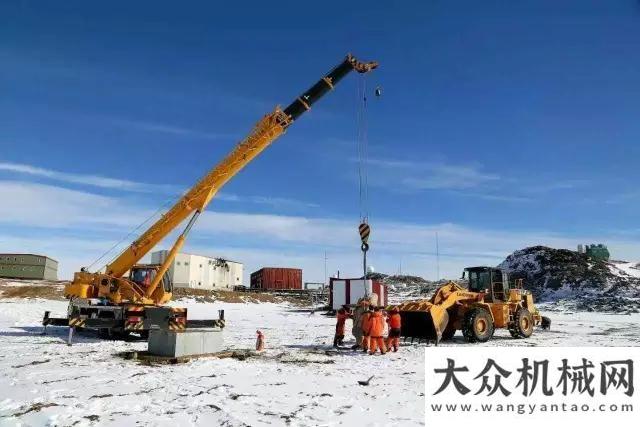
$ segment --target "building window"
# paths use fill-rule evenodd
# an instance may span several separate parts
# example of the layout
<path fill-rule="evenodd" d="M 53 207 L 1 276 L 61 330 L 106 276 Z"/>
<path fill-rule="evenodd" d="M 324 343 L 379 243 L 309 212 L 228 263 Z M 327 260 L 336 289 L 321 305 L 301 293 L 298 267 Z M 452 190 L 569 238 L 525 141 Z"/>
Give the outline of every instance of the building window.
<path fill-rule="evenodd" d="M 178 267 L 179 265 L 180 267 L 181 263 L 179 261 L 176 263 Z"/>
<path fill-rule="evenodd" d="M 187 266 L 189 265 L 189 262 L 184 262 L 184 265 Z"/>
<path fill-rule="evenodd" d="M 199 268 L 202 268 L 203 267 L 201 263 L 199 266 Z"/>

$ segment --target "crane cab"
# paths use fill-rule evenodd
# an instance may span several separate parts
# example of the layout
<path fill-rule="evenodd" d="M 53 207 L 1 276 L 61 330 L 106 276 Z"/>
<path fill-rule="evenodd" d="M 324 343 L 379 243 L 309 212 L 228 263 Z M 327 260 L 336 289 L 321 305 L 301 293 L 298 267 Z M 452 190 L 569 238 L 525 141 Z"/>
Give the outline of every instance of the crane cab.
<path fill-rule="evenodd" d="M 137 264 L 129 271 L 129 280 L 145 290 L 147 289 L 156 276 L 160 268 L 160 264 Z M 167 273 L 161 282 L 161 284 L 165 292 L 172 292 L 173 285 Z"/>

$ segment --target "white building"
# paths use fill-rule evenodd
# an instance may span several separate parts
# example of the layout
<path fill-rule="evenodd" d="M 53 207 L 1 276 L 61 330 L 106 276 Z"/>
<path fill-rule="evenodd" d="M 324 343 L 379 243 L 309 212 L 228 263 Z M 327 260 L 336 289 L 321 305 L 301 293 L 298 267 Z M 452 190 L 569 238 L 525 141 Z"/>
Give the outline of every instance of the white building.
<path fill-rule="evenodd" d="M 231 290 L 236 286 L 241 286 L 243 278 L 243 264 L 228 260 L 184 253 L 178 253 L 169 268 L 168 273 L 175 287 L 191 288 L 213 290 Z M 162 264 L 170 251 L 164 250 L 151 253 L 151 264 Z"/>

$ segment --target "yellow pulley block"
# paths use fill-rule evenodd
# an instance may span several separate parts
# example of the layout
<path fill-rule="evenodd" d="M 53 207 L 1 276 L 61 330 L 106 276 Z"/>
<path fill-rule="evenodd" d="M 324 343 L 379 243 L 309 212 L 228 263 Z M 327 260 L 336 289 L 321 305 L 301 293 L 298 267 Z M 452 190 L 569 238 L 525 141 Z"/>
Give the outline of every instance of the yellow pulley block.
<path fill-rule="evenodd" d="M 365 222 L 364 222 L 359 225 L 359 232 L 362 244 L 361 249 L 364 252 L 368 251 L 369 248 L 368 241 L 370 235 L 371 229 L 369 225 Z"/>

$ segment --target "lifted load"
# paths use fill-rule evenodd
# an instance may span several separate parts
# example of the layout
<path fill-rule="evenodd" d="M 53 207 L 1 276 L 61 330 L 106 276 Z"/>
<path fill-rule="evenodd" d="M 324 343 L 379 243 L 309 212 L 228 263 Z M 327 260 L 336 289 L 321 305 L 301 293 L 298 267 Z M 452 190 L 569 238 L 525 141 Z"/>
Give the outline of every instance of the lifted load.
<path fill-rule="evenodd" d="M 450 340 L 459 329 L 468 342 L 485 342 L 492 338 L 496 328 L 507 328 L 513 338 L 527 338 L 532 335 L 535 326 L 540 326 L 544 329 L 548 329 L 551 323 L 550 319 L 541 315 L 535 306 L 531 292 L 523 289 L 523 279 L 517 279 L 511 284 L 507 273 L 499 269 L 490 267 L 471 267 L 464 270 L 463 279 L 468 272 L 468 288 L 466 289 L 454 282 L 450 282 L 438 288 L 430 299 L 411 301 L 388 307 L 388 309 L 398 308 L 402 319 L 401 336 L 421 340 L 432 341 L 437 344 L 442 340 Z"/>

